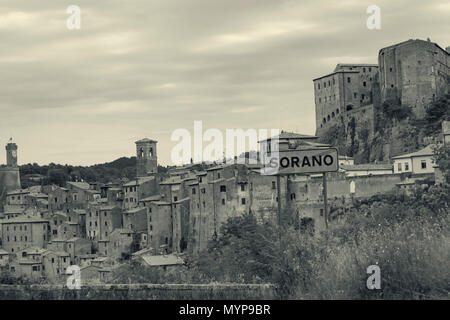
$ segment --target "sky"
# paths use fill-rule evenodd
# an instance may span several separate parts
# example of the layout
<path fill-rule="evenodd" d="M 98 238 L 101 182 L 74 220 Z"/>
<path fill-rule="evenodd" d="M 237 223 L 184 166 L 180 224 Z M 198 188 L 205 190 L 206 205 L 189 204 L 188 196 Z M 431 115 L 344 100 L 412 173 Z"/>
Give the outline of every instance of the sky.
<path fill-rule="evenodd" d="M 0 0 L 0 144 L 5 145 L 11 136 L 19 146 L 18 163 L 89 165 L 111 161 L 119 157 L 136 155 L 134 141 L 147 137 L 158 141 L 158 161 L 164 165 L 171 164 L 171 150 L 178 143 L 170 140 L 173 130 L 184 128 L 193 132 L 194 120 L 202 120 L 204 129 L 279 129 L 306 134 L 315 134 L 313 79 L 331 72 L 337 63 L 377 63 L 378 52 L 381 48 L 410 39 L 430 39 L 444 48 L 450 45 L 450 1 L 374 0 L 314 1 L 304 0 L 52 0 Z M 381 30 L 369 30 L 365 24 L 369 16 L 366 11 L 370 4 L 381 8 Z M 81 29 L 69 30 L 66 23 L 70 15 L 66 11 L 71 4 L 81 8 Z M 6 163 L 5 149 L 0 147 L 0 163 Z"/>

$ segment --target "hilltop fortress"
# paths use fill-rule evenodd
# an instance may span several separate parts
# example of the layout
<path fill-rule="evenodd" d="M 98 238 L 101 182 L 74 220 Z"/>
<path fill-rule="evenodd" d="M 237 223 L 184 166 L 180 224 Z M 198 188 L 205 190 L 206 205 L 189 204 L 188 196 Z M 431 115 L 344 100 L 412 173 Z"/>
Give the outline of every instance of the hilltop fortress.
<path fill-rule="evenodd" d="M 333 72 L 327 75 L 314 79 L 314 85 L 316 120 L 316 135 L 322 137 L 328 134 L 331 127 L 336 126 L 341 128 L 349 135 L 358 135 L 358 129 L 364 133 L 362 139 L 370 142 L 374 138 L 376 117 L 384 103 L 409 107 L 416 118 L 421 119 L 425 116 L 427 105 L 439 98 L 449 94 L 450 76 L 450 46 L 445 50 L 437 44 L 430 41 L 417 40 L 413 39 L 380 49 L 378 56 L 378 64 L 338 64 Z M 382 159 L 369 159 L 373 160 L 385 160 L 394 154 L 402 151 L 385 150 L 386 156 Z M 354 145 L 353 141 L 348 143 Z"/>

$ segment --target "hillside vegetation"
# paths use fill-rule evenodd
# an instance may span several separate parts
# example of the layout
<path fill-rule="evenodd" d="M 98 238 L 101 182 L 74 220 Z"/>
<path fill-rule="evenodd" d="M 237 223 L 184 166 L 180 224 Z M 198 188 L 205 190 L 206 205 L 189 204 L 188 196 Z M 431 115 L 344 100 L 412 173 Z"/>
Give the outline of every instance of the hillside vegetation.
<path fill-rule="evenodd" d="M 373 132 L 371 132 L 369 124 L 365 123 L 357 123 L 358 120 L 353 118 L 349 123 L 347 127 L 338 121 L 330 127 L 321 137 L 321 141 L 338 147 L 340 153 L 354 157 L 358 163 L 365 163 L 379 161 L 387 161 L 390 157 L 404 153 L 414 152 L 427 145 L 436 138 L 441 132 L 441 124 L 443 120 L 450 120 L 450 93 L 430 104 L 426 109 L 426 113 L 423 119 L 417 119 L 409 106 L 401 105 L 393 101 L 388 101 L 375 108 L 375 114 Z"/>

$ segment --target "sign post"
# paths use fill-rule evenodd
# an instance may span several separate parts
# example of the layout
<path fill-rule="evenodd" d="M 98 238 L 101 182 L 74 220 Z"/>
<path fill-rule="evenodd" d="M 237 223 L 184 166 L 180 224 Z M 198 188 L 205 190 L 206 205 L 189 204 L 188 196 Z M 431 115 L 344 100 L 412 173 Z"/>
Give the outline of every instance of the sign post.
<path fill-rule="evenodd" d="M 326 172 L 324 172 L 323 175 L 323 188 L 324 206 L 324 212 L 325 228 L 328 229 L 328 213 L 327 194 L 327 181 Z"/>
<path fill-rule="evenodd" d="M 282 150 L 278 151 L 277 156 L 270 157 L 270 161 L 264 162 L 268 164 L 267 172 L 271 172 L 267 175 L 276 175 L 277 177 L 278 214 L 278 222 L 281 229 L 281 201 L 280 176 L 282 175 L 301 174 L 318 174 L 322 173 L 323 179 L 324 214 L 325 223 L 325 227 L 328 228 L 328 214 L 327 191 L 327 181 L 326 172 L 335 172 L 339 170 L 338 152 L 336 148 L 325 146 L 327 147 L 307 147 L 294 149 Z"/>

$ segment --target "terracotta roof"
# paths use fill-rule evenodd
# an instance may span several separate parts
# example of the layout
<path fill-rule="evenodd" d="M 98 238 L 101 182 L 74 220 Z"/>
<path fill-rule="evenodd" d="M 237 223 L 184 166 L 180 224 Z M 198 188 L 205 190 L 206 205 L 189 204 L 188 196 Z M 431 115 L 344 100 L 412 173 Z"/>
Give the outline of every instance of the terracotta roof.
<path fill-rule="evenodd" d="M 434 145 L 428 145 L 428 146 L 416 152 L 411 153 L 397 156 L 392 158 L 393 159 L 400 159 L 416 157 L 427 156 L 431 156 L 434 154 L 433 149 Z"/>
<path fill-rule="evenodd" d="M 88 190 L 90 189 L 90 187 L 89 183 L 83 182 L 67 182 L 67 184 L 69 184 L 81 189 Z"/>
<path fill-rule="evenodd" d="M 156 201 L 161 199 L 161 195 L 155 195 L 151 196 L 141 199 L 140 202 L 143 202 Z"/>
<path fill-rule="evenodd" d="M 346 171 L 375 171 L 379 170 L 380 171 L 391 170 L 393 169 L 393 165 L 389 164 L 359 164 L 357 165 L 341 165 L 340 168 Z"/>
<path fill-rule="evenodd" d="M 5 220 L 2 222 L 3 224 L 14 223 L 48 223 L 48 220 L 42 219 L 43 218 L 34 217 L 20 216 L 22 217 L 18 217 Z"/>

